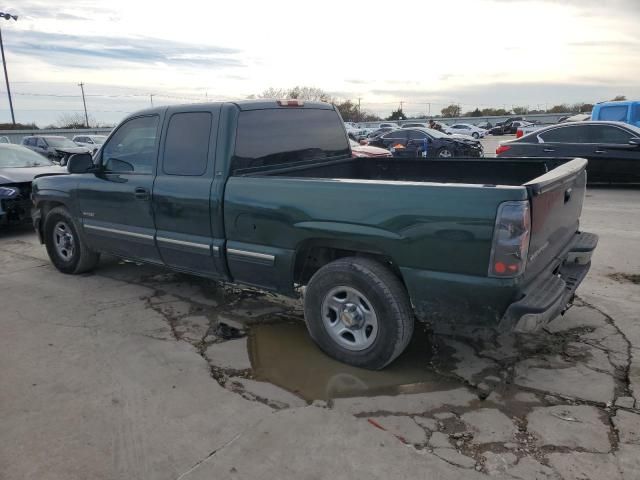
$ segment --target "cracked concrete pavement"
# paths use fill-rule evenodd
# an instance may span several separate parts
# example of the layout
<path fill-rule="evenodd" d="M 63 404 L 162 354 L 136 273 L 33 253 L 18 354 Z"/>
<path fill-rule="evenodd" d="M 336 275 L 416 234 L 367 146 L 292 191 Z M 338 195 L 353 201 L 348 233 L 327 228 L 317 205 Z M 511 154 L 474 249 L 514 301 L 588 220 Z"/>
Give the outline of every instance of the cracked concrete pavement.
<path fill-rule="evenodd" d="M 407 353 L 383 372 L 362 371 L 331 360 L 314 347 L 305 333 L 300 306 L 295 301 L 106 257 L 94 274 L 72 277 L 55 272 L 29 228 L 0 232 L 0 451 L 0 479 L 109 479 L 330 478 L 334 479 L 373 478 L 640 479 L 640 287 L 631 276 L 640 270 L 640 219 L 637 213 L 639 190 L 601 188 L 588 191 L 581 226 L 601 236 L 590 274 L 580 288 L 576 306 L 536 335 L 504 335 L 490 341 L 434 336 L 420 328 Z"/>

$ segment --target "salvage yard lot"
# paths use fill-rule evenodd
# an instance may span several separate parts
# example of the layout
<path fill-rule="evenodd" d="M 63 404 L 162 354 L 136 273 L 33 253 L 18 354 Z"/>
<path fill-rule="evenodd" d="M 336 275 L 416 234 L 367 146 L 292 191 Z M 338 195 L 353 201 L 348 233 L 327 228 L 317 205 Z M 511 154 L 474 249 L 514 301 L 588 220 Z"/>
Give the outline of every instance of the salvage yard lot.
<path fill-rule="evenodd" d="M 31 229 L 16 229 L 0 233 L 0 332 L 0 479 L 92 479 L 345 478 L 484 478 L 487 473 L 505 478 L 636 479 L 640 466 L 640 288 L 634 275 L 640 271 L 640 189 L 591 188 L 587 193 L 581 227 L 601 236 L 591 272 L 579 289 L 576 306 L 539 335 L 504 336 L 493 343 L 438 337 L 419 331 L 407 353 L 383 372 L 362 371 L 326 358 L 307 338 L 297 303 L 254 291 L 230 287 L 156 268 L 105 258 L 93 275 L 63 276 L 52 267 Z"/>

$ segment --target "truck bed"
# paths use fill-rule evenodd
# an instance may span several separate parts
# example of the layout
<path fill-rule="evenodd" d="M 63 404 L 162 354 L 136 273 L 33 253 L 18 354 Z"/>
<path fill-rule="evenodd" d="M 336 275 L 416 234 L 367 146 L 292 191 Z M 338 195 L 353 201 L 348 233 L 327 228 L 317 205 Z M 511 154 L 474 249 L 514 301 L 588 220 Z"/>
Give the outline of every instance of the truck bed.
<path fill-rule="evenodd" d="M 258 169 L 252 172 L 247 172 L 242 175 L 263 175 L 287 177 L 388 181 L 493 185 L 520 186 L 544 174 L 558 164 L 549 159 L 514 160 L 510 159 L 386 159 L 355 158 L 282 168 L 274 169 Z"/>

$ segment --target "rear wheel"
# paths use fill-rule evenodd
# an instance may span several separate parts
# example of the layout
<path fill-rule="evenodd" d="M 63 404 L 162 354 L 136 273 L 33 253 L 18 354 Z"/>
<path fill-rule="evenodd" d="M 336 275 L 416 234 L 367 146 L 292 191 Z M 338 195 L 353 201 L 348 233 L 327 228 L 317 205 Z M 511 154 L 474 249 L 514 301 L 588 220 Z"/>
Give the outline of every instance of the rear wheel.
<path fill-rule="evenodd" d="M 413 332 L 414 318 L 408 296 L 402 284 L 393 272 L 380 262 L 368 258 L 350 257 L 337 260 L 321 268 L 311 279 L 306 289 L 304 302 L 305 318 L 310 335 L 324 352 L 340 361 L 356 366 L 372 369 L 382 369 L 400 355 L 406 347 Z"/>
<path fill-rule="evenodd" d="M 477 132 L 473 132 L 472 135 L 473 138 L 478 139 L 479 137 L 479 133 Z"/>
<path fill-rule="evenodd" d="M 65 207 L 55 207 L 47 214 L 44 225 L 44 236 L 47 252 L 53 264 L 59 271 L 69 274 L 79 274 L 93 269 L 99 261 L 99 254 L 88 248 L 69 212 Z"/>
<path fill-rule="evenodd" d="M 447 147 L 443 147 L 439 149 L 437 153 L 437 157 L 442 158 L 452 158 L 453 156 L 452 152 Z"/>

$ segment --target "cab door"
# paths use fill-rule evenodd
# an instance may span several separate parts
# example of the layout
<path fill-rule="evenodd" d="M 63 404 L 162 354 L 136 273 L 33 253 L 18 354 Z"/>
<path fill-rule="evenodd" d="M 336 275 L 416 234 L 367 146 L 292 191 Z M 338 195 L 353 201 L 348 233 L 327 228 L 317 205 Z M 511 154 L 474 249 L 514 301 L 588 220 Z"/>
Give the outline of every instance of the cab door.
<path fill-rule="evenodd" d="M 83 227 L 89 245 L 97 250 L 109 252 L 122 257 L 138 259 L 153 263 L 162 263 L 155 241 L 155 228 L 152 208 L 151 195 L 156 167 L 161 119 L 160 114 L 151 114 L 132 118 L 122 123 L 105 144 L 98 160 L 100 167 L 99 173 L 85 174 L 78 184 L 78 199 Z"/>
<path fill-rule="evenodd" d="M 167 111 L 158 171 L 153 190 L 153 206 L 155 218 L 157 246 L 164 263 L 173 268 L 214 278 L 225 278 L 226 267 L 221 260 L 225 236 L 216 228 L 212 218 L 222 221 L 219 211 L 212 202 L 211 193 L 214 177 L 216 144 L 220 110 L 220 105 L 176 107 Z"/>

